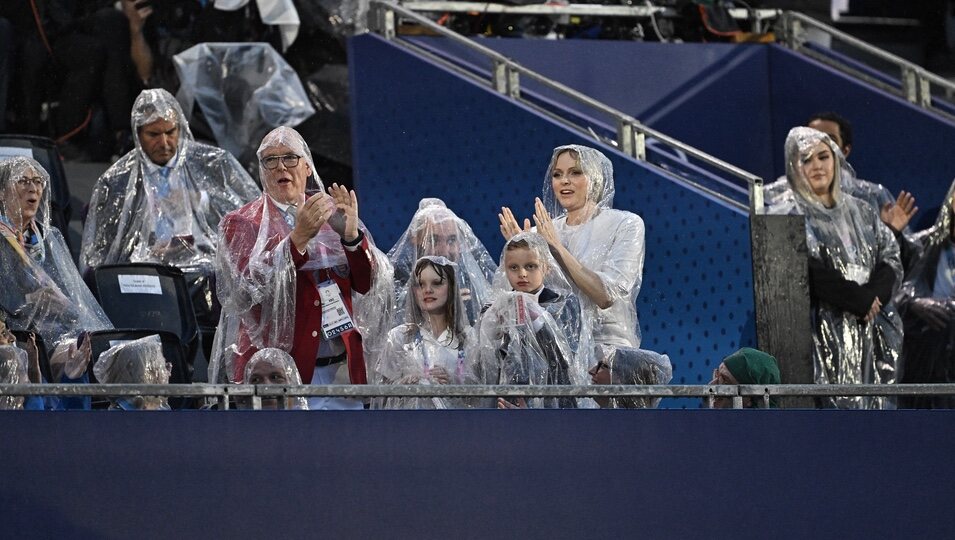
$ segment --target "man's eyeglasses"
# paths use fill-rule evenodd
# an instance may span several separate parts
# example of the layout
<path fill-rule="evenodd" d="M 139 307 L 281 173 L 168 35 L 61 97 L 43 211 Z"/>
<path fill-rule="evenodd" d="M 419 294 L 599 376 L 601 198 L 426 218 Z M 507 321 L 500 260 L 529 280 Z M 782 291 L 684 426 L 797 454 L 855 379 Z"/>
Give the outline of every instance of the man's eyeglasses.
<path fill-rule="evenodd" d="M 31 184 L 36 186 L 39 189 L 44 189 L 46 182 L 44 178 L 38 176 L 36 177 L 21 177 L 15 181 L 21 187 L 29 187 Z"/>
<path fill-rule="evenodd" d="M 290 154 L 291 155 L 273 156 L 267 157 L 261 160 L 262 165 L 268 170 L 273 170 L 277 168 L 280 161 L 287 168 L 293 168 L 297 166 L 301 157 L 301 156 Z"/>

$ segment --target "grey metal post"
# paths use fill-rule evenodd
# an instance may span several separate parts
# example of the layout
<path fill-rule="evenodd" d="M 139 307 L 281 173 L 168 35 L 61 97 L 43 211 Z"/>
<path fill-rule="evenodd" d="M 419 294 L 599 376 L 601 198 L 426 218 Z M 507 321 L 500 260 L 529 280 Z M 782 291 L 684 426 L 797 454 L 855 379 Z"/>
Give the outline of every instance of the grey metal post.
<path fill-rule="evenodd" d="M 518 71 L 510 68 L 510 66 L 507 66 L 507 93 L 511 98 L 518 99 L 520 98 L 520 75 Z"/>
<path fill-rule="evenodd" d="M 802 30 L 801 22 L 792 16 L 791 12 L 786 12 L 782 18 L 786 42 L 788 47 L 793 50 L 798 50 L 801 46 L 800 34 Z"/>
<path fill-rule="evenodd" d="M 743 397 L 739 395 L 733 396 L 732 403 L 734 409 L 739 409 L 743 408 Z"/>
<path fill-rule="evenodd" d="M 813 383 L 812 338 L 808 274 L 808 255 L 804 216 L 750 215 L 757 339 L 759 348 L 777 358 L 783 384 Z M 789 398 L 782 404 L 789 407 L 812 407 L 812 400 Z"/>
<path fill-rule="evenodd" d="M 749 184 L 750 212 L 751 215 L 764 214 L 765 210 L 764 206 L 765 204 L 764 199 L 763 182 L 761 178 L 757 178 L 753 182 Z"/>
<path fill-rule="evenodd" d="M 618 129 L 617 138 L 618 148 L 627 155 L 631 156 L 635 156 L 633 149 L 633 134 L 632 126 L 624 119 L 618 119 Z"/>
<path fill-rule="evenodd" d="M 636 124 L 633 119 L 625 117 L 618 118 L 618 146 L 625 154 L 642 161 L 646 161 L 646 134 L 642 127 Z"/>
<path fill-rule="evenodd" d="M 637 126 L 631 126 L 634 132 L 634 153 L 636 158 L 641 161 L 646 161 L 646 133 Z"/>
<path fill-rule="evenodd" d="M 495 90 L 502 94 L 508 94 L 508 71 L 506 63 L 501 61 L 495 60 L 494 65 L 494 72 L 493 77 Z"/>
<path fill-rule="evenodd" d="M 914 70 L 908 67 L 903 67 L 901 75 L 904 93 L 907 100 L 912 103 L 918 103 L 918 89 L 917 85 L 916 74 Z"/>

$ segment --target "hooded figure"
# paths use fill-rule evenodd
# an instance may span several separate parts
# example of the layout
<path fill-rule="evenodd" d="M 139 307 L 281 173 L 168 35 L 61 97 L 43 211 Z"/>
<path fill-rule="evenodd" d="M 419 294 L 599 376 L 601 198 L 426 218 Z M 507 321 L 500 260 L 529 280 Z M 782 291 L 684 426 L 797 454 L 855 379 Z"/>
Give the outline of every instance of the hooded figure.
<path fill-rule="evenodd" d="M 614 349 L 608 360 L 600 362 L 590 370 L 593 384 L 652 385 L 667 385 L 672 378 L 672 366 L 667 355 L 647 350 L 620 347 Z M 640 397 L 606 398 L 597 398 L 597 403 L 603 408 L 656 408 L 662 398 Z"/>
<path fill-rule="evenodd" d="M 744 347 L 723 359 L 720 365 L 714 371 L 710 385 L 738 385 L 742 384 L 771 385 L 780 384 L 781 379 L 776 358 L 760 350 Z M 716 408 L 730 408 L 733 401 L 729 398 L 715 398 L 712 405 Z M 758 408 L 754 398 L 748 397 L 744 399 L 744 408 Z M 775 399 L 771 398 L 770 407 L 777 407 Z"/>
<path fill-rule="evenodd" d="M 570 370 L 570 379 L 573 384 L 588 384 L 586 356 L 582 362 L 578 358 L 578 348 L 580 340 L 580 303 L 563 271 L 552 255 L 544 238 L 535 232 L 527 231 L 516 235 L 506 242 L 500 258 L 500 263 L 492 281 L 492 294 L 495 299 L 498 294 L 514 291 L 527 293 L 534 296 L 538 304 L 550 314 L 557 325 L 556 331 L 566 339 L 571 355 L 567 360 Z"/>
<path fill-rule="evenodd" d="M 395 275 L 395 289 L 399 295 L 395 300 L 398 311 L 394 319 L 397 324 L 405 320 L 403 309 L 409 302 L 399 294 L 405 290 L 415 264 L 423 256 L 438 256 L 445 257 L 456 265 L 459 290 L 462 294 L 469 324 L 474 324 L 480 314 L 481 307 L 490 300 L 490 283 L 497 267 L 488 252 L 467 223 L 448 208 L 442 200 L 434 198 L 426 198 L 421 200 L 409 226 L 387 254 L 394 267 Z"/>
<path fill-rule="evenodd" d="M 93 368 L 93 373 L 99 382 L 105 384 L 129 384 L 133 385 L 146 384 L 164 385 L 169 384 L 171 369 L 163 354 L 161 340 L 157 334 L 118 344 L 101 353 Z M 167 398 L 158 396 L 135 396 L 115 399 L 111 409 L 134 410 L 169 410 Z"/>
<path fill-rule="evenodd" d="M 840 177 L 840 188 L 843 193 L 853 196 L 868 203 L 870 207 L 878 212 L 884 205 L 894 203 L 895 199 L 889 190 L 882 185 L 858 178 L 855 170 L 845 158 L 840 149 L 836 145 L 836 150 L 842 155 Z M 783 203 L 794 196 L 787 177 L 785 175 L 764 187 L 764 199 L 767 207 L 772 207 Z"/>
<path fill-rule="evenodd" d="M 214 272 L 216 231 L 224 215 L 261 195 L 258 186 L 232 155 L 221 149 L 195 141 L 178 102 L 164 89 L 143 90 L 134 103 L 131 120 L 135 148 L 117 161 L 96 181 L 90 201 L 79 261 L 83 275 L 100 265 L 133 262 L 158 263 L 178 268 L 186 274 L 200 326 L 215 326 L 217 317 L 212 296 L 214 285 L 209 281 Z"/>
<path fill-rule="evenodd" d="M 270 347 L 284 350 L 293 356 L 304 384 L 366 383 L 360 320 L 356 329 L 353 293 L 358 304 L 365 299 L 360 296 L 376 292 L 376 281 L 392 277 L 376 272 L 384 255 L 376 249 L 359 217 L 356 194 L 334 184 L 326 194 L 314 167 L 311 154 L 301 135 L 289 127 L 279 127 L 268 134 L 259 146 L 260 174 L 266 190 L 260 197 L 226 216 L 220 226 L 216 271 L 222 312 L 209 373 L 210 381 L 243 381 L 245 364 L 257 350 Z M 317 191 L 306 193 L 307 184 L 317 186 Z M 310 400 L 310 409 L 321 407 Z"/>
<path fill-rule="evenodd" d="M 843 159 L 834 142 L 825 134 L 811 128 L 798 127 L 791 130 L 785 143 L 787 177 L 795 196 L 769 209 L 771 213 L 804 215 L 806 222 L 812 307 L 815 381 L 820 384 L 888 384 L 897 382 L 902 342 L 902 322 L 890 299 L 903 278 L 899 250 L 892 233 L 867 203 L 841 191 Z M 856 397 L 840 397 L 827 400 L 828 405 L 843 408 L 882 408 L 892 403 L 884 398 Z"/>
<path fill-rule="evenodd" d="M 641 337 L 635 303 L 641 286 L 645 249 L 643 220 L 634 213 L 613 209 L 614 183 L 612 163 L 604 154 L 595 149 L 577 145 L 566 145 L 554 149 L 543 184 L 542 199 L 536 203 L 534 216 L 538 231 L 547 241 L 550 249 L 563 269 L 581 305 L 581 326 L 578 350 L 579 362 L 586 366 L 594 365 L 598 347 L 639 347 Z M 506 230 L 503 218 L 502 231 Z"/>
<path fill-rule="evenodd" d="M 955 182 L 952 182 L 934 226 L 915 235 L 912 242 L 916 248 L 912 266 L 896 298 L 905 325 L 903 350 L 906 366 L 902 381 L 906 383 L 946 383 L 955 382 L 955 216 Z M 949 395 L 927 398 L 911 398 L 902 402 L 908 406 L 939 408 L 950 408 L 955 404 Z"/>
<path fill-rule="evenodd" d="M 292 357 L 283 350 L 272 348 L 266 348 L 255 353 L 246 365 L 243 380 L 245 384 L 296 385 L 302 384 L 298 370 Z M 289 397 L 285 398 L 262 398 L 262 409 L 308 410 L 308 404 L 306 399 L 302 397 Z"/>
<path fill-rule="evenodd" d="M 402 296 L 407 299 L 405 322 L 391 329 L 377 364 L 377 370 L 384 383 L 409 384 L 462 384 L 473 383 L 473 371 L 466 361 L 465 350 L 471 340 L 471 329 L 468 323 L 458 285 L 456 264 L 444 257 L 427 255 L 417 261 Z M 434 397 L 430 398 L 389 398 L 382 403 L 383 408 L 440 409 L 465 406 L 465 400 Z"/>
<path fill-rule="evenodd" d="M 12 330 L 35 331 L 41 336 L 48 349 L 53 351 L 53 365 L 57 382 L 61 382 L 61 375 L 74 379 L 83 377 L 88 359 L 87 350 L 80 354 L 76 340 L 81 333 L 113 328 L 110 322 L 78 273 L 60 231 L 50 226 L 49 175 L 37 161 L 25 157 L 16 157 L 0 161 L 0 273 L 5 277 L 0 292 L 0 308 L 5 314 L 6 323 Z"/>
<path fill-rule="evenodd" d="M 840 187 L 841 191 L 869 203 L 870 207 L 878 212 L 887 204 L 895 204 L 895 198 L 888 189 L 882 185 L 858 178 L 855 171 L 847 160 L 853 145 L 852 127 L 850 122 L 837 113 L 831 112 L 820 112 L 811 116 L 807 122 L 807 126 L 827 134 L 842 154 L 842 166 Z M 764 187 L 764 196 L 767 207 L 774 206 L 793 196 L 787 177 L 785 175 Z"/>
<path fill-rule="evenodd" d="M 739 384 L 758 384 L 779 385 L 781 380 L 777 362 L 774 357 L 762 351 L 750 348 L 742 348 L 724 359 L 723 362 Z"/>

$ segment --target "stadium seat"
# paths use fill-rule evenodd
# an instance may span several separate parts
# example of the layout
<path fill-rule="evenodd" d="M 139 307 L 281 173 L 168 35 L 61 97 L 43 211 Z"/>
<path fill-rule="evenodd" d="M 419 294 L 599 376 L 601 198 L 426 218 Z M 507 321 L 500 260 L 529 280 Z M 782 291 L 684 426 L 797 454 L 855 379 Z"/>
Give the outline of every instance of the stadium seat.
<path fill-rule="evenodd" d="M 109 318 L 117 329 L 140 329 L 171 332 L 178 337 L 185 352 L 190 366 L 199 350 L 199 337 L 198 326 L 188 288 L 183 273 L 178 268 L 148 263 L 129 263 L 101 266 L 93 270 L 94 293 Z"/>

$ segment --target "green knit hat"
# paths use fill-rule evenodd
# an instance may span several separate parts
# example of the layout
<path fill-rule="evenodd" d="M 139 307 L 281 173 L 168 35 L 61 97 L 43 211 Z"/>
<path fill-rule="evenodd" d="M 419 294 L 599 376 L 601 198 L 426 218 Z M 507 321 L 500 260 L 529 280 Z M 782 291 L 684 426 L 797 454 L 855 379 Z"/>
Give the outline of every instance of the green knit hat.
<path fill-rule="evenodd" d="M 780 384 L 780 374 L 776 359 L 767 353 L 751 348 L 742 348 L 725 358 L 723 362 L 732 374 L 740 384 Z"/>

